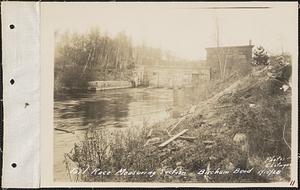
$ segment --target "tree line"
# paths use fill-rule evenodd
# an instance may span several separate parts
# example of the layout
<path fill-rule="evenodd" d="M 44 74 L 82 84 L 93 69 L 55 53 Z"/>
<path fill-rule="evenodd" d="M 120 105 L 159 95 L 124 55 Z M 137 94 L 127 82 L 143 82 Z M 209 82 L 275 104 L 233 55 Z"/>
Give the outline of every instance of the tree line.
<path fill-rule="evenodd" d="M 83 88 L 87 86 L 88 81 L 99 80 L 130 80 L 133 74 L 133 70 L 137 65 L 158 64 L 162 64 L 166 62 L 171 62 L 177 59 L 168 52 L 164 52 L 160 49 L 143 45 L 139 46 L 134 46 L 131 39 L 123 32 L 118 33 L 115 37 L 111 37 L 97 29 L 93 29 L 86 33 L 83 34 L 66 32 L 62 33 L 56 33 L 55 62 L 55 90 L 59 91 L 65 88 L 73 89 L 76 88 Z"/>

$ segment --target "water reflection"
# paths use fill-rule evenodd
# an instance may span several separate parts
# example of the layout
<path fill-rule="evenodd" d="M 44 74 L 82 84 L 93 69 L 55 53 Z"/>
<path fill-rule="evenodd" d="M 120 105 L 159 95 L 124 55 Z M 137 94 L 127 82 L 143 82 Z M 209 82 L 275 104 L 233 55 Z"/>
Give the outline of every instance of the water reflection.
<path fill-rule="evenodd" d="M 133 125 L 139 125 L 146 120 L 150 121 L 156 118 L 156 120 L 166 112 L 170 108 L 174 107 L 173 102 L 174 95 L 173 94 L 173 90 L 169 89 L 143 89 L 135 88 L 133 89 L 124 89 L 104 91 L 98 91 L 94 93 L 77 94 L 67 95 L 60 99 L 55 99 L 54 109 L 55 123 L 56 127 L 72 130 L 79 129 L 91 123 L 95 125 L 121 127 L 125 127 Z"/>
<path fill-rule="evenodd" d="M 54 127 L 65 129 L 72 131 L 76 131 L 76 135 L 71 134 L 58 131 L 55 131 L 54 136 L 54 168 L 55 176 L 54 180 L 59 181 L 68 181 L 68 176 L 65 170 L 65 166 L 63 162 L 64 158 L 64 153 L 69 152 L 73 147 L 75 142 L 78 142 L 80 137 L 83 137 L 83 131 L 77 129 L 85 128 L 90 123 L 97 127 L 111 127 L 115 128 L 132 127 L 140 127 L 146 125 L 152 125 L 171 116 L 177 117 L 184 111 L 187 106 L 194 103 L 197 94 L 191 89 L 166 89 L 132 88 L 130 89 L 123 89 L 104 91 L 100 91 L 93 93 L 90 92 L 66 95 L 54 100 Z"/>

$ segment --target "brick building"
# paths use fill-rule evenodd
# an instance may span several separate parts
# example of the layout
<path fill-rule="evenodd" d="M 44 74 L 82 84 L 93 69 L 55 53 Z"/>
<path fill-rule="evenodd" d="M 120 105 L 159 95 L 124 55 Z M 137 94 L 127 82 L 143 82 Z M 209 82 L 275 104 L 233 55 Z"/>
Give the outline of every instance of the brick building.
<path fill-rule="evenodd" d="M 223 76 L 227 76 L 234 72 L 237 72 L 242 74 L 246 74 L 250 72 L 252 68 L 251 64 L 252 60 L 252 50 L 254 46 L 250 44 L 249 45 L 241 46 L 236 46 L 218 47 L 206 48 L 207 54 L 207 64 L 211 69 L 211 79 L 216 79 L 220 78 L 223 73 Z"/>

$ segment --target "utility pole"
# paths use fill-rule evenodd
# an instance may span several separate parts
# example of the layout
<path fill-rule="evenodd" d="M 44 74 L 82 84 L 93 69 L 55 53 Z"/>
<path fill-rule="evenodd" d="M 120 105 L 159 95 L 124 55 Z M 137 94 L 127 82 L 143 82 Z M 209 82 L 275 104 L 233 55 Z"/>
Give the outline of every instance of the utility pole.
<path fill-rule="evenodd" d="M 284 51 L 283 42 L 282 36 L 280 36 L 281 46 L 282 55 L 284 55 Z"/>
<path fill-rule="evenodd" d="M 223 66 L 220 53 L 220 48 L 219 50 L 220 44 L 220 42 L 219 31 L 220 33 L 218 17 L 216 15 L 215 20 L 215 33 L 216 37 L 215 35 L 216 40 L 217 52 L 218 61 L 219 69 L 219 74 L 221 79 L 223 78 L 223 74 L 222 71 L 223 69 L 222 64 Z"/>
<path fill-rule="evenodd" d="M 218 48 L 220 45 L 219 29 L 219 26 L 218 17 L 215 17 L 215 21 L 216 33 L 216 44 Z"/>

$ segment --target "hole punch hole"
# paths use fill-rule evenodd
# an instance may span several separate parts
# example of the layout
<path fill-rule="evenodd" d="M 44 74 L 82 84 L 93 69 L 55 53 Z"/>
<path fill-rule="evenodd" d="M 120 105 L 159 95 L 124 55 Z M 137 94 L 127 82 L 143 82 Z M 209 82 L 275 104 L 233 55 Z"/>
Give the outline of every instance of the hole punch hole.
<path fill-rule="evenodd" d="M 9 27 L 10 29 L 14 29 L 16 27 L 12 24 L 10 24 Z"/>
<path fill-rule="evenodd" d="M 17 166 L 17 164 L 15 163 L 13 163 L 10 165 L 14 168 L 18 167 Z"/>
<path fill-rule="evenodd" d="M 25 109 L 28 105 L 29 107 L 29 103 L 26 102 L 25 105 Z"/>
<path fill-rule="evenodd" d="M 15 83 L 14 79 L 11 79 L 10 82 L 11 86 L 12 85 Z"/>

